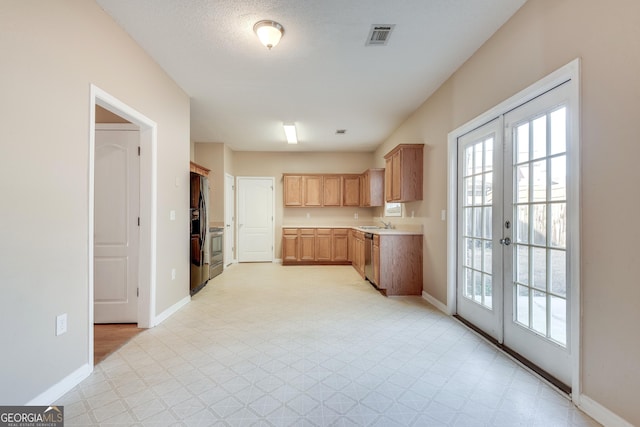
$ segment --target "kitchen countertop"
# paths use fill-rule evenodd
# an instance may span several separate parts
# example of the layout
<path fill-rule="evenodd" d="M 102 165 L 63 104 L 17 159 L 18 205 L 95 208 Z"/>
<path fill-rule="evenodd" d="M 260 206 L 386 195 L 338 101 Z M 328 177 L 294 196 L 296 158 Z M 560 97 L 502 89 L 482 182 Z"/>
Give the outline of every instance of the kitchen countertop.
<path fill-rule="evenodd" d="M 359 231 L 380 235 L 423 235 L 422 231 L 399 229 L 371 228 L 365 228 L 370 226 L 365 225 L 364 228 L 361 226 L 342 226 L 320 225 L 304 224 L 306 225 L 283 225 L 282 228 L 328 228 L 333 229 L 338 228 L 353 229 Z"/>

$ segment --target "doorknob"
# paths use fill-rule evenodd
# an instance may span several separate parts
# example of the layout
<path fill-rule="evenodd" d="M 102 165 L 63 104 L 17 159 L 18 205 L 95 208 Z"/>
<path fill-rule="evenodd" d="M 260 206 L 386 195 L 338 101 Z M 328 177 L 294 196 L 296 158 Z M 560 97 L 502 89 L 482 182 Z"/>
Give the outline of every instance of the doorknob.
<path fill-rule="evenodd" d="M 509 246 L 511 243 L 511 239 L 508 237 L 507 237 L 499 240 L 500 244 L 502 245 Z"/>

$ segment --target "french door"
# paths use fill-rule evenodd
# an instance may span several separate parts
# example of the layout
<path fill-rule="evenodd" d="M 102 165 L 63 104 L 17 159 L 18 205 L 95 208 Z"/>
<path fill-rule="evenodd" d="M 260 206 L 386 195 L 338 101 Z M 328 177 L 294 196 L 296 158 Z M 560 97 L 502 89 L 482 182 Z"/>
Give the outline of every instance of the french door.
<path fill-rule="evenodd" d="M 576 208 L 569 198 L 567 169 L 569 150 L 569 84 L 565 83 L 458 138 L 458 229 L 457 308 L 458 314 L 511 350 L 525 358 L 567 385 L 571 385 L 570 312 L 571 289 L 567 251 L 570 247 L 568 212 Z"/>

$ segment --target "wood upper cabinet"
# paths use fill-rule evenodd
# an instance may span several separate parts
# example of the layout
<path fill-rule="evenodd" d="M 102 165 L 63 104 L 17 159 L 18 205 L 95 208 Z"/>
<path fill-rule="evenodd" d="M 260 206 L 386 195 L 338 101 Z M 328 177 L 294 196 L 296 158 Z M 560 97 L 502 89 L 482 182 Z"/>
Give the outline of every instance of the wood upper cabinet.
<path fill-rule="evenodd" d="M 424 144 L 401 144 L 385 155 L 385 200 L 388 202 L 408 202 L 423 199 L 423 152 Z"/>
<path fill-rule="evenodd" d="M 208 176 L 210 169 L 204 167 L 194 162 L 190 162 L 190 172 L 193 172 L 203 176 Z"/>
<path fill-rule="evenodd" d="M 342 206 L 360 206 L 360 181 L 361 179 L 360 175 L 343 175 L 343 195 Z"/>
<path fill-rule="evenodd" d="M 283 198 L 285 207 L 367 207 L 384 206 L 384 169 L 370 169 L 361 174 L 283 174 Z"/>
<path fill-rule="evenodd" d="M 303 176 L 303 194 L 304 206 L 309 207 L 319 207 L 323 206 L 323 176 Z"/>
<path fill-rule="evenodd" d="M 384 177 L 385 169 L 369 169 L 362 174 L 361 179 L 361 207 L 375 207 L 384 205 L 384 184 L 385 180 Z"/>
<path fill-rule="evenodd" d="M 327 207 L 330 206 L 338 207 L 341 206 L 342 190 L 342 175 L 324 175 L 323 178 L 323 206 Z"/>
<path fill-rule="evenodd" d="M 303 206 L 303 181 L 302 176 L 298 175 L 285 175 L 283 179 L 283 195 L 284 203 L 285 207 L 299 207 Z"/>
<path fill-rule="evenodd" d="M 346 262 L 349 260 L 348 253 L 348 241 L 349 229 L 333 229 L 332 244 L 332 261 Z"/>

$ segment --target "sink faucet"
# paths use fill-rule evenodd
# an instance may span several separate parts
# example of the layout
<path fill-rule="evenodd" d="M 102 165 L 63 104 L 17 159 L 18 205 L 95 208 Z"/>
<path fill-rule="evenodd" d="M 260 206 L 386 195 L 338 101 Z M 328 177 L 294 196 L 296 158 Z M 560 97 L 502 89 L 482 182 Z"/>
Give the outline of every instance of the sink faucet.
<path fill-rule="evenodd" d="M 384 221 L 380 220 L 380 221 L 384 226 L 385 229 L 391 229 L 392 227 L 392 226 L 391 222 L 385 223 Z"/>

